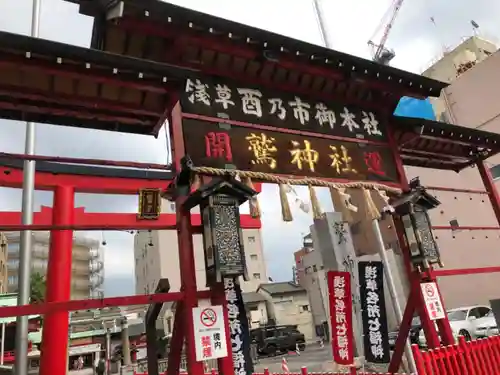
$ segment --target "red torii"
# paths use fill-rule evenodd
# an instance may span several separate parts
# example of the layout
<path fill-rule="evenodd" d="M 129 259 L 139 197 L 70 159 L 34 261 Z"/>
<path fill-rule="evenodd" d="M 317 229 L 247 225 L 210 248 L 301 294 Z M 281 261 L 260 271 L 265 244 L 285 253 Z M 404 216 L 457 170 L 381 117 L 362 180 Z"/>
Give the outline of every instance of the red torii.
<path fill-rule="evenodd" d="M 161 214 L 158 220 L 152 221 L 139 220 L 136 213 L 103 213 L 85 212 L 85 207 L 75 207 L 73 213 L 74 217 L 74 221 L 72 225 L 66 225 L 60 229 L 81 230 L 109 230 L 176 230 L 176 215 L 172 213 L 166 214 Z M 42 206 L 40 211 L 34 213 L 32 229 L 36 230 L 49 230 L 54 229 L 53 220 L 54 211 L 52 207 Z M 23 227 L 21 223 L 21 212 L 4 211 L 6 212 L 0 212 L 0 229 L 6 231 L 18 231 Z M 249 214 L 240 216 L 240 222 L 243 229 L 261 229 L 261 220 L 253 218 Z M 200 229 L 201 223 L 201 218 L 200 214 L 193 214 L 191 220 L 193 227 Z"/>
<path fill-rule="evenodd" d="M 152 188 L 165 189 L 174 175 L 168 171 L 151 173 L 153 178 L 161 174 L 161 178 L 149 179 L 146 175 L 139 178 L 130 178 L 125 176 L 134 174 L 132 170 L 79 166 L 43 161 L 38 163 L 35 178 L 35 190 L 54 190 L 53 207 L 42 206 L 40 211 L 34 213 L 32 230 L 51 230 L 51 236 L 47 272 L 46 302 L 69 304 L 71 293 L 71 279 L 73 230 L 123 230 L 142 229 L 155 230 L 176 229 L 176 214 L 161 214 L 158 220 L 139 220 L 136 213 L 86 213 L 84 207 L 74 207 L 75 192 L 89 193 L 135 195 L 143 188 Z M 55 353 L 66 346 L 68 326 L 68 310 L 56 310 L 48 313 L 45 318 L 43 335 L 42 339 L 46 350 Z M 7 166 L 0 166 L 0 187 L 21 188 L 23 177 L 22 168 Z M 22 229 L 20 212 L 0 212 L 0 231 L 14 231 Z M 247 215 L 241 215 L 241 227 L 257 229 L 261 227 L 261 220 Z M 150 300 L 151 296 L 120 297 L 126 305 L 143 304 Z M 193 213 L 191 222 L 195 231 L 199 232 L 201 228 L 201 216 Z M 85 309 L 90 301 L 73 301 L 73 309 Z M 95 302 L 101 307 L 106 304 L 106 299 Z M 79 169 L 80 174 L 72 174 L 68 171 Z M 169 295 L 160 297 L 169 299 L 180 296 Z M 255 184 L 255 189 L 261 192 L 261 184 Z M 112 173 L 121 177 L 106 177 Z M 138 167 L 140 163 L 134 163 L 133 167 Z M 143 168 L 150 168 L 145 163 Z M 0 164 L 8 164 L 0 160 Z"/>

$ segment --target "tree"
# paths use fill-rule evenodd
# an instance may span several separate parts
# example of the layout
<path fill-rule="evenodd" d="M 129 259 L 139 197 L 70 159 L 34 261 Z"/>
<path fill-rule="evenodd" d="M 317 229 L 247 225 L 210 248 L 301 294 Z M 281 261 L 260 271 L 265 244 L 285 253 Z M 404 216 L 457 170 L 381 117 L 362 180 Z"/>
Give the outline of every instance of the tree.
<path fill-rule="evenodd" d="M 30 286 L 30 299 L 31 303 L 40 303 L 44 301 L 46 289 L 46 281 L 45 276 L 37 272 L 31 275 Z"/>

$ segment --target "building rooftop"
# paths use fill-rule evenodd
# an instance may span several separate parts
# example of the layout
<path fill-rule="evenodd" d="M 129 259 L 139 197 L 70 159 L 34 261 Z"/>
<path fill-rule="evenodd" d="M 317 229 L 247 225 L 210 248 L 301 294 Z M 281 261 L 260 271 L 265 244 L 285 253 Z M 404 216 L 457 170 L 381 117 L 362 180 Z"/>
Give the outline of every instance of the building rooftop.
<path fill-rule="evenodd" d="M 277 282 L 273 283 L 260 284 L 258 291 L 262 289 L 271 295 L 279 294 L 294 293 L 301 292 L 305 292 L 305 289 L 301 286 L 292 282 Z"/>
<path fill-rule="evenodd" d="M 250 292 L 246 293 L 243 293 L 243 299 L 244 303 L 254 303 L 259 302 L 267 300 L 266 299 L 263 295 L 257 292 Z"/>

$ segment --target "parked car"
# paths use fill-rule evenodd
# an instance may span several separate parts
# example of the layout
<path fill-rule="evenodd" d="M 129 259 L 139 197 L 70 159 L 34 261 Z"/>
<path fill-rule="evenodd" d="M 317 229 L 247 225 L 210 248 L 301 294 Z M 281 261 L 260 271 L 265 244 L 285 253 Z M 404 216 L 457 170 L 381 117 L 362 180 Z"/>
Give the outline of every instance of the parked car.
<path fill-rule="evenodd" d="M 480 321 L 493 310 L 488 306 L 480 305 L 464 307 L 448 310 L 447 315 L 449 320 L 453 335 L 457 339 L 459 335 L 464 337 L 467 342 L 474 338 L 477 338 L 476 331 L 478 324 L 482 325 Z M 422 344 L 425 345 L 426 339 L 423 330 L 421 330 L 419 339 Z"/>
<path fill-rule="evenodd" d="M 409 335 L 409 337 L 411 344 L 415 344 L 419 345 L 419 336 L 421 328 L 421 324 L 420 319 L 418 316 L 412 319 Z M 391 350 L 394 350 L 396 340 L 397 340 L 398 335 L 399 331 L 399 327 L 395 331 L 389 332 L 388 337 L 389 335 L 389 345 Z"/>
<path fill-rule="evenodd" d="M 494 316 L 493 311 L 490 311 L 486 316 L 480 318 L 475 321 L 475 336 L 478 338 L 483 338 L 498 335 L 499 333 L 496 320 Z"/>
<path fill-rule="evenodd" d="M 275 355 L 281 352 L 286 352 L 290 350 L 296 350 L 297 345 L 302 352 L 306 348 L 305 337 L 297 328 L 297 326 L 289 325 L 282 325 L 280 326 L 273 326 L 263 327 L 251 330 L 250 333 L 252 340 L 257 346 L 257 350 L 260 355 Z"/>

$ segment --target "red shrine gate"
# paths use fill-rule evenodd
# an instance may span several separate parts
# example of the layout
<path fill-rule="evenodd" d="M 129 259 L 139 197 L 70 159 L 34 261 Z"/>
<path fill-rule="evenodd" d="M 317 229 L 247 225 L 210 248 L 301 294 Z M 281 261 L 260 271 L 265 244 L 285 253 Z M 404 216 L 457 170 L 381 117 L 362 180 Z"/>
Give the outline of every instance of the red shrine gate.
<path fill-rule="evenodd" d="M 344 188 L 374 189 L 394 194 L 411 190 L 404 171 L 406 165 L 458 171 L 470 165 L 478 165 L 495 212 L 500 213 L 500 201 L 483 160 L 499 152 L 500 137 L 495 134 L 430 121 L 392 117 L 392 113 L 402 96 L 425 97 L 438 95 L 445 84 L 368 61 L 158 1 L 125 0 L 109 9 L 96 0 L 74 0 L 80 7 L 80 12 L 95 18 L 91 50 L 0 32 L 0 114 L 2 118 L 131 133 L 156 135 L 164 122 L 168 119 L 174 158 L 171 174 L 152 178 L 146 173 L 130 179 L 126 174 L 116 178 L 70 176 L 49 176 L 37 173 L 37 188 L 56 189 L 51 221 L 44 210 L 30 227 L 12 223 L 19 218 L 0 218 L 0 230 L 52 230 L 46 304 L 0 308 L 0 317 L 34 314 L 45 314 L 44 347 L 41 364 L 41 375 L 63 375 L 66 370 L 68 311 L 113 306 L 178 301 L 168 374 L 177 374 L 184 340 L 190 375 L 201 375 L 204 367 L 196 360 L 192 311 L 200 298 L 211 298 L 214 303 L 225 305 L 224 285 L 217 277 L 209 292 L 198 292 L 196 286 L 192 236 L 199 221 L 184 208 L 194 204 L 193 194 L 218 180 L 213 176 L 238 176 L 262 182 L 309 185 L 315 217 L 320 214 L 312 186 L 327 186 L 336 194 L 345 194 Z M 71 268 L 71 231 L 111 229 L 165 229 L 173 227 L 172 218 L 162 215 L 156 220 L 141 221 L 134 216 L 108 216 L 106 220 L 74 209 L 73 201 L 76 188 L 89 192 L 132 194 L 146 188 L 164 189 L 171 179 L 166 197 L 175 200 L 182 288 L 181 292 L 97 300 L 69 301 L 68 283 L 60 283 L 60 274 L 69 276 Z M 440 347 L 439 335 L 424 306 L 419 284 L 437 280 L 432 265 L 422 269 L 411 258 L 402 221 L 396 216 L 394 220 L 412 288 L 390 370 L 398 369 L 411 318 L 415 309 L 420 316 L 429 347 Z M 436 321 L 444 345 L 450 345 L 454 340 L 446 316 Z M 2 186 L 20 186 L 20 172 L 3 167 Z M 234 374 L 232 355 L 219 360 L 219 371 L 227 375 Z M 242 196 L 253 191 L 236 182 L 231 182 Z M 151 169 L 165 167 L 129 163 L 121 166 Z M 76 160 L 34 157 L 39 160 L 75 163 Z M 97 164 L 120 166 L 116 161 L 93 161 Z M 224 311 L 226 336 L 230 337 L 226 307 Z M 251 198 L 254 217 L 259 213 L 256 202 Z M 30 159 L 24 155 L 4 155 L 9 158 Z M 243 219 L 250 225 L 259 225 L 257 219 Z M 289 221 L 291 215 L 283 205 L 283 216 Z M 229 189 L 227 181 L 216 188 Z M 228 353 L 235 349 L 228 340 Z"/>

